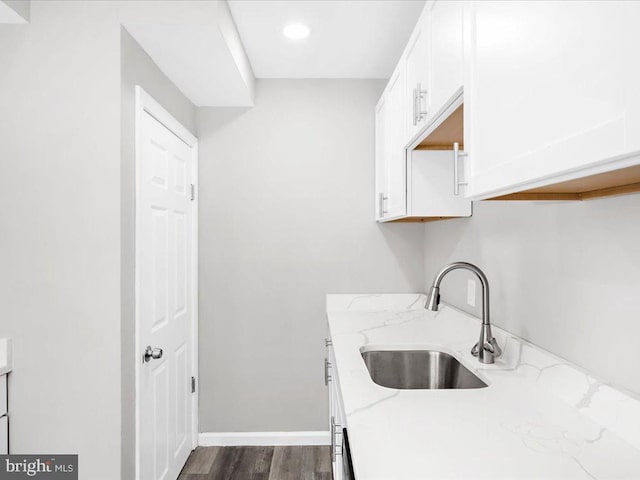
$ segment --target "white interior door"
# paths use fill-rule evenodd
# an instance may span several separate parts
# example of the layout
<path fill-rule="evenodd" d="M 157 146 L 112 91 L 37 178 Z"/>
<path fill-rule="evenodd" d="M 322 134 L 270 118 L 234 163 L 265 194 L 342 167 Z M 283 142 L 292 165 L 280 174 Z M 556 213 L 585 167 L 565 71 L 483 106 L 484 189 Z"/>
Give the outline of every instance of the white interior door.
<path fill-rule="evenodd" d="M 138 129 L 136 247 L 137 270 L 136 275 L 138 311 L 137 317 L 138 385 L 138 470 L 140 480 L 175 480 L 194 446 L 195 412 L 191 383 L 194 375 L 195 325 L 196 306 L 195 297 L 195 232 L 196 212 L 192 186 L 196 170 L 196 146 L 179 137 L 180 132 L 176 132 L 158 120 L 146 109 L 140 109 L 136 125 Z M 144 356 L 147 349 L 152 354 Z"/>

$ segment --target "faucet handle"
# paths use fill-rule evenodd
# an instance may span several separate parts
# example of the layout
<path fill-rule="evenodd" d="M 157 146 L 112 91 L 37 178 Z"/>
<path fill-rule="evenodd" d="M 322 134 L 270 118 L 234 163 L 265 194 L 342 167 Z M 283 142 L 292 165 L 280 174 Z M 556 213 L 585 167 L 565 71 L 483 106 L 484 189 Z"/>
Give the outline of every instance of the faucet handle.
<path fill-rule="evenodd" d="M 489 352 L 495 357 L 499 357 L 502 353 L 502 351 L 499 346 L 494 336 L 489 341 L 485 342 L 483 346 L 484 350 L 488 351 Z"/>
<path fill-rule="evenodd" d="M 494 357 L 499 357 L 502 353 L 502 351 L 497 343 L 497 342 L 494 336 L 488 341 L 484 342 L 483 346 L 483 350 L 490 353 Z M 470 352 L 472 356 L 477 357 L 479 356 L 479 342 L 477 342 L 472 348 Z"/>
<path fill-rule="evenodd" d="M 497 342 L 494 337 L 493 339 L 492 337 L 492 342 L 491 342 L 494 349 L 494 355 L 498 357 L 502 355 L 502 351 Z"/>

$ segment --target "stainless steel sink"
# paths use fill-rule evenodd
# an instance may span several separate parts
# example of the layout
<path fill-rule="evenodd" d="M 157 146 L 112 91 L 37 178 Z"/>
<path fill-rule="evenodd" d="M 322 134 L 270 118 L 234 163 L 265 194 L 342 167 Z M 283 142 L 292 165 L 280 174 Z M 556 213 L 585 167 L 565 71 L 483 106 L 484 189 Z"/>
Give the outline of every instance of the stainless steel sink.
<path fill-rule="evenodd" d="M 487 387 L 487 384 L 475 375 L 451 355 L 443 352 L 431 350 L 374 350 L 362 352 L 362 356 L 372 379 L 376 384 L 386 387 L 398 389 L 473 389 Z"/>

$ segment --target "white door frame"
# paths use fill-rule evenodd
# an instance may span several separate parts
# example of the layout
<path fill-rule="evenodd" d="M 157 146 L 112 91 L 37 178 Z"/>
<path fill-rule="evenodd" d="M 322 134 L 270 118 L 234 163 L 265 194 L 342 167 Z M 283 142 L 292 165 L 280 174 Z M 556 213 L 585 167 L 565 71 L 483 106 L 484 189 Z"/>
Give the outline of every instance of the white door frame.
<path fill-rule="evenodd" d="M 135 367 L 135 451 L 136 479 L 140 479 L 140 379 L 143 353 L 139 344 L 140 334 L 140 295 L 141 287 L 137 273 L 141 263 L 139 238 L 141 238 L 137 218 L 139 218 L 140 194 L 141 190 L 140 165 L 142 154 L 142 142 L 141 129 L 142 119 L 145 112 L 153 117 L 189 146 L 192 150 L 193 182 L 197 187 L 198 175 L 198 139 L 192 134 L 140 86 L 136 85 L 135 90 L 135 137 L 136 177 L 135 186 L 136 190 L 135 263 L 135 356 L 134 361 Z M 198 194 L 190 204 L 193 212 L 192 233 L 192 255 L 193 267 L 192 318 L 190 346 L 192 354 L 192 375 L 198 380 L 198 374 Z M 192 449 L 197 446 L 198 438 L 198 387 L 192 397 Z"/>

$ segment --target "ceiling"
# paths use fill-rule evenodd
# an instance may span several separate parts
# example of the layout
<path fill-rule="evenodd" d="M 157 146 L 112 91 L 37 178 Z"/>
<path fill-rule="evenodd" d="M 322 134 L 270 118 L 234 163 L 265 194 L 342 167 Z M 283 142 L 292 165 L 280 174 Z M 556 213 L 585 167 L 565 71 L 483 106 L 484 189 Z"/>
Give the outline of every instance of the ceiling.
<path fill-rule="evenodd" d="M 388 78 L 398 60 L 424 5 L 423 0 L 230 0 L 229 6 L 254 73 L 257 78 Z M 311 35 L 303 40 L 290 40 L 282 35 L 282 29 L 291 22 L 304 23 L 311 28 Z"/>
<path fill-rule="evenodd" d="M 240 73 L 235 60 L 222 34 L 216 26 L 198 25 L 126 25 L 127 30 L 150 56 L 158 66 L 189 99 L 197 106 L 253 106 L 252 94 Z"/>
<path fill-rule="evenodd" d="M 144 2 L 123 2 L 120 14 L 122 24 L 159 67 L 196 106 L 253 106 L 254 77 L 232 17 L 226 2 L 200 1 L 171 1 Z"/>

